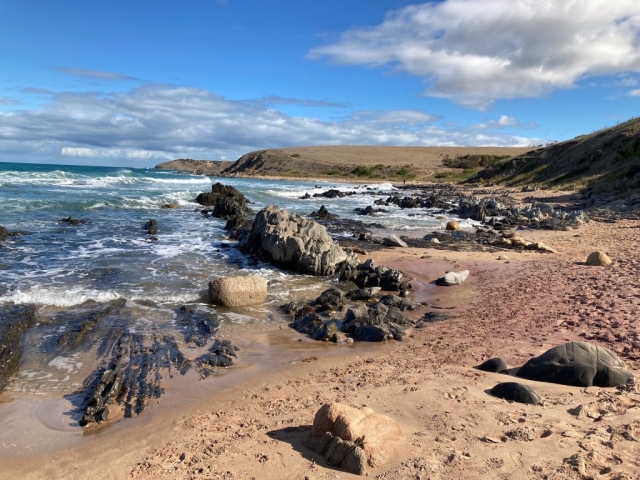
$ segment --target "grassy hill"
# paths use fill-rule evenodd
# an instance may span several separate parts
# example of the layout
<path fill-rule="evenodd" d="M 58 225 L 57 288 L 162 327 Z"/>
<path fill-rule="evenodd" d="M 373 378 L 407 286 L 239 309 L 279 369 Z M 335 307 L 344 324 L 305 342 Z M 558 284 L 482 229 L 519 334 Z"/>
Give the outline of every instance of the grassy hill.
<path fill-rule="evenodd" d="M 599 193 L 604 192 L 613 192 L 621 194 L 640 190 L 640 119 L 633 119 L 617 126 L 601 130 L 589 135 L 583 135 L 570 140 L 534 150 L 516 157 L 495 162 L 471 178 L 469 182 L 498 183 L 508 186 L 535 185 L 543 187 L 569 189 L 589 189 Z"/>

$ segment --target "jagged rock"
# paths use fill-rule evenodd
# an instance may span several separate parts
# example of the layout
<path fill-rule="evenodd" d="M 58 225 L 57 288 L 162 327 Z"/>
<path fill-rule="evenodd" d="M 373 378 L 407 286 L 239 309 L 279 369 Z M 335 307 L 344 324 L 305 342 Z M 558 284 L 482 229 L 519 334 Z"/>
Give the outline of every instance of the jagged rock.
<path fill-rule="evenodd" d="M 231 342 L 227 340 L 216 340 L 209 350 L 209 353 L 202 355 L 195 360 L 196 364 L 203 368 L 203 372 L 206 377 L 210 372 L 210 367 L 221 367 L 225 368 L 233 365 L 233 360 L 231 357 L 238 358 L 236 353 L 239 349 L 231 344 Z"/>
<path fill-rule="evenodd" d="M 448 231 L 459 231 L 460 229 L 459 223 L 456 221 L 450 221 L 446 224 L 446 228 L 444 228 Z"/>
<path fill-rule="evenodd" d="M 315 307 L 315 311 L 318 312 L 342 310 L 345 303 L 344 293 L 336 288 L 330 288 L 321 293 L 321 295 L 310 304 Z"/>
<path fill-rule="evenodd" d="M 202 193 L 197 196 L 196 202 L 204 206 L 213 206 L 211 212 L 214 217 L 218 217 L 229 218 L 235 216 L 242 218 L 247 216 L 253 212 L 247 206 L 250 202 L 244 195 L 232 186 L 224 185 L 218 182 L 212 186 L 212 191 L 209 193 Z"/>
<path fill-rule="evenodd" d="M 391 294 L 380 297 L 380 302 L 388 306 L 396 307 L 402 311 L 411 310 L 416 310 L 420 307 L 420 303 L 413 302 L 407 298 L 405 298 Z"/>
<path fill-rule="evenodd" d="M 81 224 L 85 224 L 86 222 L 85 220 L 79 219 L 72 217 L 67 217 L 59 220 L 60 223 L 65 223 L 72 226 L 76 226 Z"/>
<path fill-rule="evenodd" d="M 97 325 L 101 321 L 125 305 L 126 299 L 120 299 L 110 302 L 106 305 L 100 305 L 85 311 L 81 310 L 82 319 L 80 323 L 67 329 L 60 337 L 57 342 L 58 346 L 64 346 L 73 349 L 77 348 Z"/>
<path fill-rule="evenodd" d="M 595 251 L 589 255 L 585 263 L 590 266 L 609 266 L 612 262 L 606 253 L 599 251 Z"/>
<path fill-rule="evenodd" d="M 300 316 L 297 316 L 289 326 L 299 332 L 307 335 L 314 340 L 337 342 L 337 338 L 339 330 L 335 320 L 322 318 L 313 311 Z"/>
<path fill-rule="evenodd" d="M 396 423 L 388 417 L 375 413 L 369 408 L 356 408 L 337 403 L 323 405 L 316 413 L 309 439 L 304 442 L 305 446 L 315 452 L 323 455 L 328 462 L 351 473 L 360 475 L 364 474 L 368 466 L 378 467 L 387 463 L 393 458 L 393 443 L 402 437 L 402 432 Z"/>
<path fill-rule="evenodd" d="M 316 218 L 320 220 L 329 221 L 339 218 L 338 215 L 333 214 L 329 213 L 329 212 L 324 205 L 321 205 L 321 206 L 317 212 L 312 212 L 309 216 L 312 218 Z"/>
<path fill-rule="evenodd" d="M 490 394 L 496 397 L 510 401 L 526 404 L 535 405 L 540 404 L 540 396 L 529 386 L 514 382 L 504 382 L 496 385 L 490 390 Z"/>
<path fill-rule="evenodd" d="M 287 315 L 292 315 L 296 313 L 300 307 L 297 303 L 293 302 L 289 302 L 289 303 L 281 305 L 280 307 L 281 311 Z"/>
<path fill-rule="evenodd" d="M 192 309 L 182 305 L 176 312 L 176 323 L 182 327 L 181 331 L 187 344 L 194 344 L 199 347 L 203 347 L 219 328 L 221 322 L 214 316 L 213 312 Z"/>
<path fill-rule="evenodd" d="M 389 307 L 382 303 L 374 303 L 376 304 L 356 305 L 348 309 L 342 325 L 341 331 L 350 335 L 357 341 L 362 341 L 377 342 L 391 339 L 402 340 L 406 327 L 413 325 L 413 321 L 404 316 L 398 308 L 393 306 Z"/>
<path fill-rule="evenodd" d="M 355 212 L 359 215 L 368 216 L 372 216 L 376 213 L 380 213 L 387 212 L 387 210 L 383 209 L 377 209 L 372 206 L 368 206 L 364 208 L 355 208 L 354 211 Z"/>
<path fill-rule="evenodd" d="M 400 271 L 387 268 L 383 266 L 375 266 L 373 261 L 370 259 L 358 265 L 348 264 L 342 264 L 340 274 L 340 280 L 345 281 L 353 281 L 359 288 L 372 287 L 381 287 L 382 290 L 389 291 L 398 291 L 407 290 L 411 288 L 408 282 Z"/>
<path fill-rule="evenodd" d="M 354 263 L 355 258 L 336 245 L 328 234 L 325 227 L 314 221 L 299 216 L 280 209 L 273 204 L 259 211 L 256 216 L 249 235 L 242 241 L 242 245 L 250 251 L 262 254 L 267 260 L 276 265 L 303 273 L 314 275 L 330 275 L 336 272 L 338 268 L 343 262 Z"/>
<path fill-rule="evenodd" d="M 585 342 L 570 342 L 553 348 L 538 357 L 530 359 L 517 372 L 516 376 L 532 380 L 574 386 L 586 387 L 590 386 L 609 387 L 624 385 L 629 380 L 633 378 L 633 374 L 627 370 L 621 359 L 613 352 L 605 348 Z"/>
<path fill-rule="evenodd" d="M 494 373 L 501 373 L 507 371 L 508 368 L 506 364 L 501 358 L 496 357 L 487 360 L 480 365 L 473 367 L 476 369 L 482 371 Z"/>
<path fill-rule="evenodd" d="M 342 198 L 346 196 L 356 195 L 354 194 L 357 192 L 342 192 L 336 189 L 330 189 L 326 191 L 321 193 L 317 193 L 312 196 L 314 197 L 337 198 Z"/>
<path fill-rule="evenodd" d="M 401 247 L 405 248 L 408 247 L 407 243 L 400 239 L 400 238 L 393 234 L 392 234 L 383 239 L 383 245 L 387 246 L 396 247 Z"/>
<path fill-rule="evenodd" d="M 18 369 L 22 356 L 21 338 L 29 328 L 34 327 L 36 319 L 34 306 L 17 305 L 10 307 L 1 307 L 0 314 L 2 321 L 0 325 L 0 392 L 4 390 L 9 382 L 10 378 Z"/>
<path fill-rule="evenodd" d="M 469 271 L 467 270 L 457 272 L 448 272 L 444 275 L 440 277 L 436 280 L 436 285 L 443 286 L 447 286 L 460 285 L 464 283 L 469 275 Z"/>
<path fill-rule="evenodd" d="M 368 288 L 363 288 L 351 291 L 346 296 L 351 300 L 358 301 L 358 300 L 362 301 L 366 301 L 373 297 L 379 292 L 381 291 L 381 287 L 366 287 Z"/>
<path fill-rule="evenodd" d="M 147 231 L 147 233 L 151 235 L 155 235 L 158 233 L 157 222 L 155 219 L 150 219 L 145 223 L 144 227 Z"/>
<path fill-rule="evenodd" d="M 267 295 L 267 282 L 263 277 L 257 276 L 240 276 L 236 277 L 224 277 L 210 281 L 208 293 L 210 302 L 217 305 L 221 305 L 229 307 L 254 305 L 264 303 Z"/>

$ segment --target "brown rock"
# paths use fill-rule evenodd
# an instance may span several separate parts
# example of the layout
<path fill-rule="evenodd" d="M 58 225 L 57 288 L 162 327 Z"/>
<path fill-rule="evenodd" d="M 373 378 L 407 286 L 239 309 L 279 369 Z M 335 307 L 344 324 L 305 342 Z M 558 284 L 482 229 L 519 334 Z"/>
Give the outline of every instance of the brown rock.
<path fill-rule="evenodd" d="M 595 251 L 589 255 L 586 261 L 586 265 L 595 266 L 606 266 L 612 263 L 611 259 L 603 252 L 599 251 Z"/>
<path fill-rule="evenodd" d="M 324 455 L 334 465 L 344 468 L 353 473 L 362 474 L 367 466 L 377 467 L 390 461 L 393 455 L 393 447 L 392 442 L 398 440 L 402 437 L 402 432 L 395 422 L 388 417 L 375 413 L 369 408 L 357 408 L 337 403 L 323 405 L 316 414 L 309 440 L 306 445 L 313 450 Z M 338 456 L 335 451 L 340 452 Z"/>
<path fill-rule="evenodd" d="M 459 223 L 456 221 L 449 221 L 446 225 L 446 230 L 451 231 L 459 231 L 460 229 Z"/>
<path fill-rule="evenodd" d="M 209 299 L 211 303 L 230 307 L 260 304 L 266 302 L 267 288 L 267 282 L 263 277 L 257 276 L 240 276 L 238 277 L 226 277 L 213 280 L 209 283 Z"/>

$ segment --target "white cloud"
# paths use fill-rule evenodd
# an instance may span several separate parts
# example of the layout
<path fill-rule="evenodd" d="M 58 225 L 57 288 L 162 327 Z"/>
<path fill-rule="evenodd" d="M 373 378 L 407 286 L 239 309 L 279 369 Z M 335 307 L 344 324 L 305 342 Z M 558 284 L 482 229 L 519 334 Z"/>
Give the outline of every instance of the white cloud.
<path fill-rule="evenodd" d="M 107 95 L 94 93 L 54 93 L 43 107 L 31 110 L 0 111 L 0 158 L 18 155 L 36 157 L 42 155 L 97 159 L 130 159 L 149 164 L 152 160 L 183 157 L 209 159 L 235 159 L 249 151 L 268 148 L 309 145 L 478 145 L 527 146 L 542 140 L 522 136 L 508 135 L 484 126 L 437 125 L 440 117 L 418 110 L 376 111 L 357 112 L 339 119 L 329 121 L 316 118 L 291 116 L 259 102 L 230 100 L 208 91 L 197 88 L 147 84 L 127 92 Z"/>
<path fill-rule="evenodd" d="M 638 96 L 640 96 L 640 89 L 634 89 L 629 92 L 628 95 L 633 97 Z"/>
<path fill-rule="evenodd" d="M 112 72 L 79 68 L 58 66 L 60 67 L 54 67 L 55 70 L 65 74 L 100 80 L 121 81 L 137 81 L 138 79 L 122 74 Z"/>
<path fill-rule="evenodd" d="M 327 58 L 337 63 L 378 67 L 388 65 L 422 78 L 428 83 L 427 95 L 446 98 L 467 106 L 484 108 L 494 100 L 539 96 L 556 89 L 573 87 L 577 81 L 587 76 L 608 75 L 640 71 L 640 3 L 636 0 L 490 0 L 447 0 L 416 5 L 389 12 L 381 24 L 368 28 L 358 28 L 345 32 L 336 43 L 310 51 L 311 58 Z"/>

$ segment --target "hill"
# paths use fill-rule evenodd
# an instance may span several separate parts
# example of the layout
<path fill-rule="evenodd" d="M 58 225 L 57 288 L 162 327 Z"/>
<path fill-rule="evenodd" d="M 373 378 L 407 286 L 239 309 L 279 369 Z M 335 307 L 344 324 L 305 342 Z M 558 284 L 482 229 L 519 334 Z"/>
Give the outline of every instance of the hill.
<path fill-rule="evenodd" d="M 468 155 L 501 156 L 510 157 L 524 153 L 529 148 L 489 147 L 394 147 L 372 146 L 320 146 L 318 147 L 295 147 L 263 150 L 247 153 L 223 171 L 223 175 L 254 176 L 271 176 L 305 178 L 331 177 L 336 178 L 356 178 L 386 180 L 397 180 L 408 179 L 427 180 L 433 177 L 436 172 L 446 169 L 442 162 L 444 158 Z"/>
<path fill-rule="evenodd" d="M 200 160 L 185 159 L 178 159 L 158 164 L 155 168 L 160 169 L 182 171 L 197 174 L 202 174 L 206 175 L 219 176 L 225 168 L 229 167 L 232 162 L 226 161 Z"/>
<path fill-rule="evenodd" d="M 472 177 L 469 182 L 498 183 L 508 186 L 535 185 L 543 187 L 569 189 L 588 189 L 598 193 L 611 192 L 622 194 L 640 190 L 640 119 L 636 118 L 616 126 L 598 131 L 592 134 L 579 136 L 573 139 L 538 149 L 510 159 L 496 162 Z"/>

